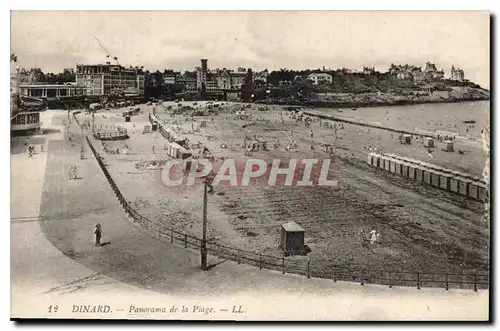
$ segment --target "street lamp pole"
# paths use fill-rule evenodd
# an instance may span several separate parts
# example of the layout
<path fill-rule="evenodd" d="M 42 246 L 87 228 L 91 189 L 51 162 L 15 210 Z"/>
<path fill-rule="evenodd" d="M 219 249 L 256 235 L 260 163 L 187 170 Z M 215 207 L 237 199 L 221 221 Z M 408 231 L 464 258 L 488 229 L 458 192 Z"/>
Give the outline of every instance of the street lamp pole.
<path fill-rule="evenodd" d="M 207 179 L 205 179 L 204 184 L 203 205 L 203 217 L 202 232 L 201 253 L 201 269 L 203 270 L 207 270 L 207 246 L 206 248 L 207 239 L 207 188 L 209 184 Z"/>

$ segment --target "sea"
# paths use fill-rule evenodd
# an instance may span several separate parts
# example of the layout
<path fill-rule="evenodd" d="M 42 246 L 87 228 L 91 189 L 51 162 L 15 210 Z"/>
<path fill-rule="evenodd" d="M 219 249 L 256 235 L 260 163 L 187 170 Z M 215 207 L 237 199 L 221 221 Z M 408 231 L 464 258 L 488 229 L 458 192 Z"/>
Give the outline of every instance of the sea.
<path fill-rule="evenodd" d="M 455 135 L 461 138 L 473 140 L 481 140 L 484 132 L 489 135 L 490 127 L 490 100 L 481 101 L 454 103 L 439 103 L 397 106 L 377 107 L 355 108 L 316 108 L 313 110 L 326 114 L 346 119 L 355 120 L 361 122 L 375 124 L 401 130 L 409 131 L 423 134 L 427 133 L 447 135 Z"/>

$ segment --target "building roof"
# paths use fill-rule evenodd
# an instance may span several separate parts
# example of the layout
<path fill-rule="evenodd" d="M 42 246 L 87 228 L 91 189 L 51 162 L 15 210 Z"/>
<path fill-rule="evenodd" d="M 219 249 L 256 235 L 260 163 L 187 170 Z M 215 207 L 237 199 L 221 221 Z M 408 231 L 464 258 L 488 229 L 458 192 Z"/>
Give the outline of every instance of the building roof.
<path fill-rule="evenodd" d="M 287 223 L 286 223 L 282 225 L 283 229 L 288 232 L 304 232 L 304 229 L 298 224 L 292 221 Z"/>
<path fill-rule="evenodd" d="M 324 76 L 326 75 L 331 77 L 332 76 L 328 73 L 312 73 L 307 76 L 309 79 L 309 77 L 318 76 Z"/>

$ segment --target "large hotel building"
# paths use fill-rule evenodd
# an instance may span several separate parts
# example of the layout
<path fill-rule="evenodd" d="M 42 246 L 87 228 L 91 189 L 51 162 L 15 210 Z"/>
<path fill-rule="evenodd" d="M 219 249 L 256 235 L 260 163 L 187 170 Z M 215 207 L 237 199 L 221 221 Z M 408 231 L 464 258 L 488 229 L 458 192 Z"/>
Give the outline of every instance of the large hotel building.
<path fill-rule="evenodd" d="M 84 94 L 88 96 L 103 96 L 115 94 L 130 95 L 144 95 L 144 83 L 145 75 L 140 69 L 134 68 L 128 69 L 122 66 L 109 64 L 101 65 L 81 65 L 77 65 L 75 74 L 76 78 L 76 86 L 84 86 Z"/>

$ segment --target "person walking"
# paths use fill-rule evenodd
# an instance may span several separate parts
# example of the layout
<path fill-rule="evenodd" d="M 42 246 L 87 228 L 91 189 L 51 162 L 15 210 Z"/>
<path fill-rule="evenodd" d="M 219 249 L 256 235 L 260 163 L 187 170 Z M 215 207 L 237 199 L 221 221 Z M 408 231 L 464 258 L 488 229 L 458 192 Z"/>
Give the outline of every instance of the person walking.
<path fill-rule="evenodd" d="M 102 232 L 102 228 L 100 223 L 97 223 L 95 227 L 94 233 L 95 235 L 95 246 L 98 247 L 102 246 L 101 243 Z"/>

